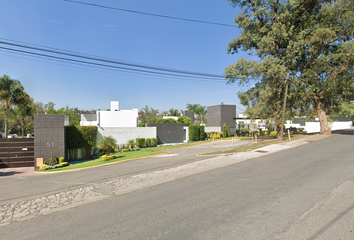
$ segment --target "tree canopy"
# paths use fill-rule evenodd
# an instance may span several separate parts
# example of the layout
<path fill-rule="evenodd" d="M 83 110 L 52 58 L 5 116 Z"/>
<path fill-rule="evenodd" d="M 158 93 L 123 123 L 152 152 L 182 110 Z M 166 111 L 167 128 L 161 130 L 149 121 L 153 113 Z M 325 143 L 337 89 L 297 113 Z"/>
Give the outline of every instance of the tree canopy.
<path fill-rule="evenodd" d="M 291 117 L 297 112 L 306 113 L 315 111 L 320 120 L 322 134 L 331 134 L 326 115 L 343 103 L 353 100 L 354 87 L 353 80 L 353 67 L 354 49 L 353 38 L 354 30 L 353 26 L 354 22 L 353 0 L 317 0 L 303 1 L 297 0 L 287 1 L 229 0 L 230 4 L 234 7 L 238 6 L 243 9 L 234 20 L 242 30 L 241 34 L 228 45 L 228 53 L 234 54 L 241 50 L 246 51 L 251 55 L 256 56 L 259 60 L 247 60 L 242 58 L 235 64 L 225 68 L 225 76 L 229 84 L 236 82 L 243 84 L 249 84 L 251 79 L 256 81 L 255 85 L 245 92 L 238 92 L 242 104 L 248 107 L 246 113 L 251 116 L 256 116 L 271 120 L 278 126 L 280 125 L 282 102 L 285 86 L 289 85 L 289 90 L 287 106 L 287 117 Z M 285 77 L 290 74 L 290 81 Z"/>

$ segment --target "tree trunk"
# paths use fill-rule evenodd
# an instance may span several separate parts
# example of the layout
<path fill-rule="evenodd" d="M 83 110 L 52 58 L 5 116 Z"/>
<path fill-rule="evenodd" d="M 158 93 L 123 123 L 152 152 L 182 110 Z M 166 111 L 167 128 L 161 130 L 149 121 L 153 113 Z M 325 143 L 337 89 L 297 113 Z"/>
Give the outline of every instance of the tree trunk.
<path fill-rule="evenodd" d="M 331 129 L 328 123 L 325 110 L 325 104 L 319 100 L 317 100 L 315 101 L 316 107 L 317 115 L 319 119 L 320 123 L 320 134 L 327 135 L 331 135 Z"/>
<path fill-rule="evenodd" d="M 8 117 L 9 109 L 6 109 L 5 107 L 5 138 L 7 138 L 8 134 Z"/>

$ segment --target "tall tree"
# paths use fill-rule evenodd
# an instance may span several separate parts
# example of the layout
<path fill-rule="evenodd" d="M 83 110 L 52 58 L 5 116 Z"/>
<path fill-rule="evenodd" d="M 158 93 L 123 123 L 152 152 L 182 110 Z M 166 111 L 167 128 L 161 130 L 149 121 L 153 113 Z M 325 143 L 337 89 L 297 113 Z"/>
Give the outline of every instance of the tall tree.
<path fill-rule="evenodd" d="M 140 110 L 139 114 L 142 118 L 142 121 L 147 121 L 151 119 L 156 118 L 158 115 L 159 111 L 157 108 L 156 110 L 151 107 L 147 107 L 149 106 L 147 105 L 142 109 Z"/>
<path fill-rule="evenodd" d="M 200 105 L 197 110 L 198 115 L 199 115 L 201 120 L 201 124 L 204 124 L 204 118 L 207 113 L 207 108 L 206 106 L 202 106 Z"/>
<path fill-rule="evenodd" d="M 247 106 L 257 108 L 258 113 L 262 112 L 268 118 L 273 117 L 275 124 L 279 126 L 280 122 L 282 100 L 284 96 L 284 90 L 289 84 L 290 100 L 286 107 L 293 112 L 297 110 L 315 110 L 320 120 L 322 134 L 330 134 L 331 131 L 327 121 L 326 113 L 343 102 L 353 99 L 354 86 L 352 77 L 354 53 L 353 35 L 354 31 L 353 20 L 353 1 L 349 0 L 273 1 L 269 0 L 260 1 L 256 0 L 230 0 L 231 6 L 239 6 L 243 9 L 235 19 L 238 26 L 243 29 L 239 37 L 229 43 L 228 52 L 234 54 L 241 49 L 258 57 L 259 61 L 240 59 L 237 63 L 226 68 L 225 73 L 228 84 L 238 81 L 242 84 L 248 83 L 250 77 L 258 80 L 258 84 L 247 92 L 240 92 L 241 102 Z M 291 83 L 286 78 L 286 73 L 290 73 Z"/>
<path fill-rule="evenodd" d="M 190 103 L 186 104 L 186 106 L 187 110 L 192 111 L 193 111 L 195 119 L 194 120 L 195 123 L 196 117 L 197 116 L 199 116 L 199 110 L 200 104 L 191 104 Z M 194 124 L 193 122 L 192 124 Z"/>
<path fill-rule="evenodd" d="M 33 126 L 33 115 L 35 112 L 35 105 L 32 98 L 30 98 L 29 101 L 22 105 L 14 107 L 13 110 L 14 120 L 16 124 L 16 125 L 20 131 L 21 136 L 24 137 L 25 132 L 30 133 L 29 131 L 34 130 L 30 128 L 34 127 Z"/>
<path fill-rule="evenodd" d="M 20 82 L 20 81 L 13 79 L 12 79 L 6 74 L 0 78 L 0 99 L 4 108 L 5 114 L 5 138 L 7 138 L 8 130 L 8 116 L 11 106 L 16 105 L 23 105 L 30 100 L 29 95 L 25 92 L 23 87 Z"/>
<path fill-rule="evenodd" d="M 170 108 L 168 114 L 169 112 L 169 116 L 178 116 L 179 118 L 180 114 L 180 111 L 176 109 Z"/>

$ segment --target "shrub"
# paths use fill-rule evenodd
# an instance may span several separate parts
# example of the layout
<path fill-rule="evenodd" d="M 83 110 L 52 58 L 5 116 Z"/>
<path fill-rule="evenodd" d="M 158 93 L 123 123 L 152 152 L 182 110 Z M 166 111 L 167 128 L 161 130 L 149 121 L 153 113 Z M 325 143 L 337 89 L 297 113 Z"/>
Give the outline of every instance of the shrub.
<path fill-rule="evenodd" d="M 118 149 L 114 149 L 114 152 L 120 152 L 120 150 Z"/>
<path fill-rule="evenodd" d="M 199 133 L 200 129 L 199 126 L 195 125 L 190 125 L 189 128 L 189 140 L 191 141 L 195 141 L 200 139 L 200 131 Z"/>
<path fill-rule="evenodd" d="M 113 150 L 117 144 L 116 140 L 111 136 L 106 137 L 104 137 L 99 141 L 98 148 L 103 150 L 103 149 L 107 150 L 107 154 L 109 154 L 112 148 Z"/>
<path fill-rule="evenodd" d="M 113 154 L 106 154 L 108 155 L 103 155 L 102 158 L 103 161 L 113 160 L 115 157 L 115 155 Z"/>
<path fill-rule="evenodd" d="M 59 160 L 59 164 L 65 161 L 63 157 L 60 157 Z"/>
<path fill-rule="evenodd" d="M 54 168 L 54 166 L 52 166 L 48 165 L 44 167 L 43 170 L 55 169 Z"/>
<path fill-rule="evenodd" d="M 40 171 L 44 170 L 45 167 L 49 165 L 43 164 L 42 164 L 39 168 Z"/>
<path fill-rule="evenodd" d="M 127 146 L 129 149 L 131 148 L 134 148 L 135 144 L 135 140 L 134 139 L 130 139 L 129 141 L 128 139 Z"/>
<path fill-rule="evenodd" d="M 152 138 L 151 141 L 152 141 L 152 145 L 150 146 L 155 147 L 156 147 L 158 142 L 158 138 Z"/>
<path fill-rule="evenodd" d="M 128 149 L 122 149 L 122 152 L 128 152 L 130 150 Z"/>
<path fill-rule="evenodd" d="M 102 156 L 103 154 L 103 152 L 98 152 L 97 151 L 96 156 Z"/>
<path fill-rule="evenodd" d="M 48 165 L 53 166 L 57 164 L 58 162 L 58 158 L 52 153 L 51 152 L 51 157 L 49 158 Z"/>
<path fill-rule="evenodd" d="M 57 168 L 61 168 L 63 166 L 60 164 L 56 164 L 52 167 Z"/>
<path fill-rule="evenodd" d="M 271 131 L 270 136 L 277 136 L 277 131 Z"/>
<path fill-rule="evenodd" d="M 151 138 L 146 138 L 145 144 L 146 142 L 146 147 L 151 147 L 152 146 L 152 142 Z"/>
<path fill-rule="evenodd" d="M 142 148 L 145 147 L 145 138 L 136 138 L 136 145 L 138 148 Z"/>
<path fill-rule="evenodd" d="M 143 123 L 139 123 L 138 126 L 139 127 L 145 127 L 145 122 L 141 122 Z"/>
<path fill-rule="evenodd" d="M 199 136 L 200 134 L 199 139 L 201 140 L 205 140 L 205 136 L 206 138 L 205 133 L 205 127 L 203 126 L 199 126 Z"/>
<path fill-rule="evenodd" d="M 225 123 L 223 125 L 223 138 L 229 137 L 228 136 L 228 130 Z"/>
<path fill-rule="evenodd" d="M 59 164 L 63 167 L 68 166 L 68 162 L 62 162 Z"/>
<path fill-rule="evenodd" d="M 235 137 L 235 134 L 230 134 L 230 137 Z"/>
<path fill-rule="evenodd" d="M 177 119 L 178 124 L 179 123 L 187 123 L 189 127 L 190 124 L 191 126 L 191 119 L 188 117 L 184 116 Z"/>

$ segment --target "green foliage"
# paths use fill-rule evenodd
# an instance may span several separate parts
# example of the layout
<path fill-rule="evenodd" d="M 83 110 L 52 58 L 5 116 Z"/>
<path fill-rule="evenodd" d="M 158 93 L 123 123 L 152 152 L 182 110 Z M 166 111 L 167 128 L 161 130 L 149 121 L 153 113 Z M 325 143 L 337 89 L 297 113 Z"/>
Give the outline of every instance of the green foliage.
<path fill-rule="evenodd" d="M 58 164 L 58 158 L 52 153 L 51 152 L 51 156 L 48 161 L 48 165 L 53 166 L 57 164 Z"/>
<path fill-rule="evenodd" d="M 145 138 L 136 138 L 136 146 L 139 148 L 144 148 L 145 146 Z"/>
<path fill-rule="evenodd" d="M 98 146 L 99 149 L 106 149 L 106 153 L 109 154 L 113 148 L 114 149 L 117 145 L 117 143 L 115 139 L 111 136 L 108 136 L 104 137 L 99 141 Z"/>
<path fill-rule="evenodd" d="M 135 144 L 135 140 L 133 139 L 131 139 L 127 141 L 127 144 L 129 148 L 130 149 L 134 148 Z"/>
<path fill-rule="evenodd" d="M 187 123 L 189 127 L 190 124 L 191 126 L 191 119 L 189 117 L 183 116 L 184 117 L 179 117 L 177 120 L 178 123 Z"/>
<path fill-rule="evenodd" d="M 150 107 L 150 109 L 147 105 L 142 109 L 140 110 L 139 114 L 142 118 L 143 121 L 148 121 L 157 117 L 159 112 L 159 110 L 156 110 Z"/>
<path fill-rule="evenodd" d="M 142 122 L 138 124 L 138 127 L 145 127 L 145 122 Z"/>
<path fill-rule="evenodd" d="M 59 160 L 59 164 L 64 162 L 65 161 L 63 157 L 60 157 Z"/>
<path fill-rule="evenodd" d="M 191 141 L 204 140 L 205 138 L 205 127 L 203 126 L 194 125 L 190 125 L 189 128 L 189 140 Z"/>
<path fill-rule="evenodd" d="M 152 147 L 156 147 L 158 142 L 158 138 L 151 138 L 152 143 L 151 146 Z"/>
<path fill-rule="evenodd" d="M 145 143 L 146 141 L 146 147 L 151 147 L 152 145 L 152 139 L 150 138 L 146 138 L 146 139 Z"/>
<path fill-rule="evenodd" d="M 5 113 L 5 125 L 4 129 L 6 139 L 7 138 L 8 130 L 8 118 L 9 112 L 11 107 L 15 105 L 19 106 L 23 106 L 30 101 L 30 99 L 29 95 L 25 92 L 23 87 L 20 82 L 20 81 L 13 79 L 12 79 L 7 75 L 6 74 L 1 77 L 0 78 L 0 101 Z"/>
<path fill-rule="evenodd" d="M 68 166 L 68 162 L 59 162 L 59 164 L 63 167 Z"/>
<path fill-rule="evenodd" d="M 70 149 L 86 148 L 90 148 L 95 147 L 96 143 L 97 135 L 97 127 L 95 126 L 82 126 L 78 127 L 74 126 L 67 126 L 66 128 L 65 126 L 66 136 L 67 148 Z"/>
<path fill-rule="evenodd" d="M 199 126 L 199 139 L 201 140 L 205 140 L 206 136 L 205 131 L 205 127 L 203 126 Z"/>
<path fill-rule="evenodd" d="M 247 128 L 242 128 L 240 132 L 241 132 L 241 136 L 249 136 L 249 129 Z"/>
<path fill-rule="evenodd" d="M 207 111 L 207 107 L 206 106 L 202 106 L 199 104 L 187 104 L 186 106 L 187 110 L 192 111 L 193 111 L 195 115 L 197 115 L 200 119 L 200 123 L 202 124 L 204 123 L 204 119 L 202 118 L 206 115 Z"/>
<path fill-rule="evenodd" d="M 285 86 L 289 84 L 289 90 L 285 118 L 291 118 L 297 111 L 302 115 L 316 112 L 321 124 L 321 133 L 329 134 L 331 132 L 325 114 L 337 108 L 341 103 L 353 100 L 354 82 L 352 75 L 354 68 L 354 29 L 352 1 L 347 0 L 339 1 L 330 0 L 326 1 L 315 0 L 311 1 L 254 1 L 230 0 L 232 7 L 243 7 L 235 21 L 239 27 L 243 30 L 238 37 L 228 44 L 228 52 L 232 54 L 237 53 L 241 49 L 261 60 L 252 60 L 240 59 L 237 63 L 226 68 L 225 74 L 229 84 L 238 81 L 241 85 L 249 84 L 249 78 L 256 78 L 258 82 L 255 86 L 244 92 L 238 94 L 242 104 L 247 106 L 246 114 L 253 118 L 257 116 L 263 119 L 271 120 L 276 126 L 280 127 L 282 115 L 282 108 Z M 291 79 L 290 85 L 287 79 L 288 72 Z"/>
<path fill-rule="evenodd" d="M 170 108 L 169 111 L 169 116 L 180 116 L 180 111 L 176 109 Z"/>
<path fill-rule="evenodd" d="M 271 131 L 270 136 L 277 136 L 277 131 Z"/>
<path fill-rule="evenodd" d="M 116 156 L 113 154 L 107 154 L 102 156 L 102 160 L 105 161 L 113 160 Z"/>
<path fill-rule="evenodd" d="M 103 154 L 103 152 L 98 152 L 97 151 L 96 156 L 102 156 Z"/>
<path fill-rule="evenodd" d="M 229 137 L 228 136 L 228 130 L 225 123 L 223 125 L 223 138 Z"/>

